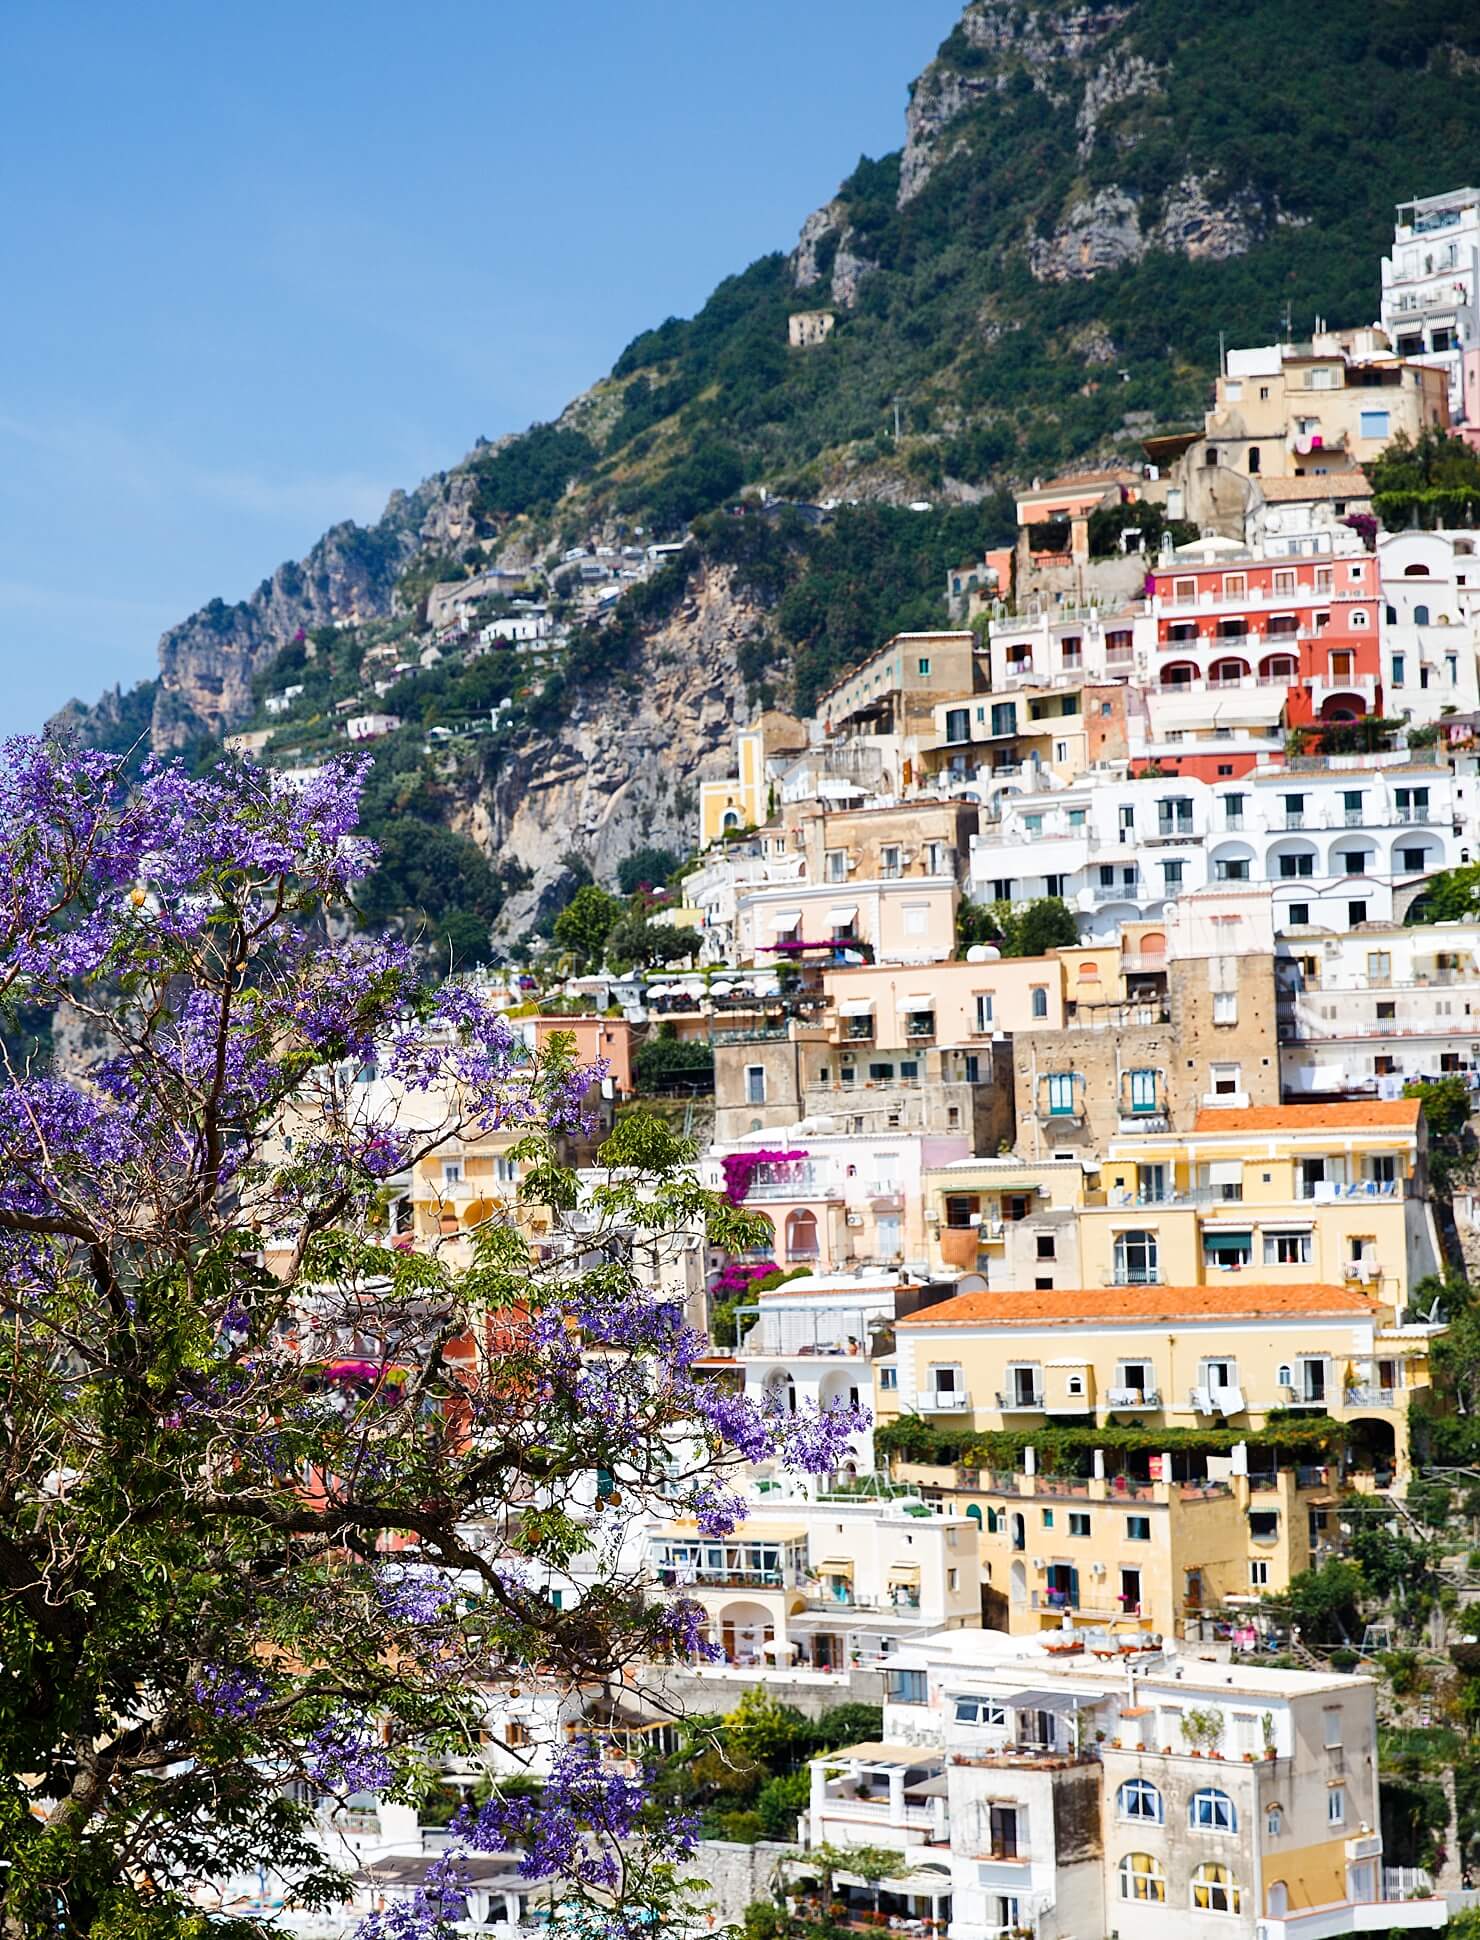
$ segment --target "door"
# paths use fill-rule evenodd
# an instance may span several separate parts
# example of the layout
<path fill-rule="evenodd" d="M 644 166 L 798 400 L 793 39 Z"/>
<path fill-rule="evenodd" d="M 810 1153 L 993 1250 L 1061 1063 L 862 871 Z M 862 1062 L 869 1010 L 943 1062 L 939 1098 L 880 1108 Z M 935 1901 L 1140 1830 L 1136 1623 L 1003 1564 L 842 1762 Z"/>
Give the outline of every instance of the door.
<path fill-rule="evenodd" d="M 902 1251 L 902 1230 L 900 1214 L 895 1213 L 876 1214 L 876 1228 L 877 1248 L 880 1256 L 887 1260 L 897 1257 Z"/>
<path fill-rule="evenodd" d="M 1140 1614 L 1141 1594 L 1141 1572 L 1139 1568 L 1122 1567 L 1120 1571 L 1120 1590 L 1119 1599 L 1122 1611 L 1125 1615 L 1136 1615 Z"/>
<path fill-rule="evenodd" d="M 1016 1806 L 990 1805 L 989 1849 L 993 1859 L 1015 1859 L 1018 1855 L 1018 1818 Z"/>

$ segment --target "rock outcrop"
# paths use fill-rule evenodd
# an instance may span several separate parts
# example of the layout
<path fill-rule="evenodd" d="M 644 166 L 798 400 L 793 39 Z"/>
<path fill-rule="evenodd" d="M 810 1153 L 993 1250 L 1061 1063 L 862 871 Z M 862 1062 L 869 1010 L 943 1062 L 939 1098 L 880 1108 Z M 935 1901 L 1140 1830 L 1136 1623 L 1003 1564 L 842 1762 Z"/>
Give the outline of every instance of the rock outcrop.
<path fill-rule="evenodd" d="M 535 882 L 505 905 L 496 934 L 508 941 L 517 938 L 533 919 L 544 884 L 560 872 L 564 855 L 576 849 L 604 881 L 632 850 L 649 843 L 682 849 L 692 840 L 698 780 L 731 771 L 736 727 L 749 715 L 745 684 L 737 668 L 738 648 L 764 628 L 765 614 L 727 566 L 699 565 L 680 608 L 647 637 L 634 664 L 589 684 L 578 694 L 565 721 L 551 734 L 530 737 L 507 751 L 490 786 L 460 807 L 453 824 L 492 856 L 512 856 L 535 872 Z"/>
<path fill-rule="evenodd" d="M 1071 204 L 1051 236 L 1031 236 L 1028 246 L 1030 270 L 1039 281 L 1058 282 L 1090 277 L 1137 261 L 1156 249 L 1198 260 L 1223 260 L 1245 253 L 1264 231 L 1264 216 L 1255 198 L 1242 193 L 1220 201 L 1202 179 L 1188 174 L 1167 193 L 1155 221 L 1144 223 L 1142 199 L 1122 188 L 1104 188 Z"/>

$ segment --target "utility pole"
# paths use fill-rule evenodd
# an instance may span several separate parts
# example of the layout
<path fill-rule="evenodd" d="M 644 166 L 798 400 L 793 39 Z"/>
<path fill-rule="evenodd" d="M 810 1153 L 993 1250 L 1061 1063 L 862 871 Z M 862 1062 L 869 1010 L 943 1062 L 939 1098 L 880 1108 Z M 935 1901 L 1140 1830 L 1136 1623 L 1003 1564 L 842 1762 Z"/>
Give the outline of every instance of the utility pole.
<path fill-rule="evenodd" d="M 901 434 L 901 406 L 899 397 L 895 396 L 893 400 L 894 428 L 894 441 L 898 444 Z"/>

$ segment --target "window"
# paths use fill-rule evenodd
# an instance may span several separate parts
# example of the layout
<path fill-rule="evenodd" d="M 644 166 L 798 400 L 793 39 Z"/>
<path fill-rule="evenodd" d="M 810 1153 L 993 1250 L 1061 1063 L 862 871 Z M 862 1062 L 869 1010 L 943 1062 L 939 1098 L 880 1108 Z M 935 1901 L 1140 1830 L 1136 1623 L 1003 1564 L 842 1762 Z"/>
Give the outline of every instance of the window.
<path fill-rule="evenodd" d="M 1227 1269 L 1247 1267 L 1251 1263 L 1253 1250 L 1252 1233 L 1248 1231 L 1231 1232 L 1210 1230 L 1203 1234 L 1203 1253 L 1205 1266 Z"/>
<path fill-rule="evenodd" d="M 1241 1909 L 1241 1888 L 1234 1882 L 1232 1874 L 1226 1866 L 1215 1863 L 1203 1863 L 1194 1870 L 1191 1885 L 1191 1903 L 1194 1910 L 1237 1915 Z"/>
<path fill-rule="evenodd" d="M 975 994 L 975 1028 L 977 1032 L 984 1033 L 991 1029 L 994 1019 L 994 998 L 992 992 L 984 992 Z"/>
<path fill-rule="evenodd" d="M 1141 1515 L 1131 1515 L 1126 1518 L 1125 1541 L 1149 1542 L 1151 1538 L 1151 1520 L 1149 1516 Z"/>
<path fill-rule="evenodd" d="M 1251 1589 L 1268 1588 L 1270 1581 L 1270 1564 L 1268 1558 L 1254 1558 L 1249 1560 L 1249 1580 Z"/>
<path fill-rule="evenodd" d="M 1075 1075 L 1071 1073 L 1055 1073 L 1049 1075 L 1047 1080 L 1048 1110 L 1050 1116 L 1073 1116 L 1075 1112 Z"/>
<path fill-rule="evenodd" d="M 1091 1534 L 1091 1516 L 1086 1512 L 1070 1511 L 1068 1533 L 1072 1537 L 1089 1538 Z"/>
<path fill-rule="evenodd" d="M 1237 1387 L 1238 1383 L 1236 1360 L 1227 1358 L 1206 1358 L 1200 1362 L 1200 1385 L 1215 1393 L 1223 1393 Z"/>
<path fill-rule="evenodd" d="M 1278 859 L 1278 872 L 1281 879 L 1311 878 L 1314 873 L 1314 857 L 1310 852 L 1294 854 L 1283 854 Z"/>
<path fill-rule="evenodd" d="M 1160 1863 L 1154 1856 L 1144 1853 L 1129 1853 L 1121 1859 L 1118 1866 L 1119 1894 L 1124 1901 L 1164 1904 L 1166 1900 L 1166 1878 Z"/>
<path fill-rule="evenodd" d="M 972 1697 L 958 1697 L 955 1701 L 954 1713 L 956 1722 L 990 1728 L 1006 1729 L 1007 1713 L 1003 1706 L 985 1699 Z"/>
<path fill-rule="evenodd" d="M 1249 858 L 1232 858 L 1216 858 L 1214 864 L 1214 878 L 1218 881 L 1251 881 L 1251 866 Z"/>
<path fill-rule="evenodd" d="M 1277 1540 L 1279 1531 L 1279 1512 L 1275 1510 L 1251 1510 L 1249 1514 L 1250 1537 L 1253 1541 L 1268 1542 Z"/>
<path fill-rule="evenodd" d="M 1323 1744 L 1325 1749 L 1337 1749 L 1343 1744 L 1343 1713 L 1340 1706 L 1331 1706 L 1323 1708 Z"/>
<path fill-rule="evenodd" d="M 1238 1020 L 1238 1000 L 1236 992 L 1215 992 L 1213 998 L 1213 1024 L 1218 1025 L 1235 1025 Z"/>
<path fill-rule="evenodd" d="M 1344 1785 L 1331 1786 L 1328 1792 L 1328 1823 L 1332 1825 L 1344 1824 L 1346 1817 L 1346 1793 Z"/>
<path fill-rule="evenodd" d="M 746 1067 L 746 1102 L 752 1106 L 766 1103 L 766 1074 L 763 1066 L 751 1065 Z"/>
<path fill-rule="evenodd" d="M 1247 796 L 1240 793 L 1231 793 L 1223 796 L 1224 827 L 1230 829 L 1238 829 L 1242 827 Z"/>
<path fill-rule="evenodd" d="M 1184 880 L 1185 864 L 1181 859 L 1162 861 L 1161 865 L 1165 891 L 1170 895 L 1181 889 Z"/>
<path fill-rule="evenodd" d="M 1395 686 L 1403 686 L 1405 679 L 1405 655 L 1394 652 L 1391 656 L 1391 684 Z"/>
<path fill-rule="evenodd" d="M 1040 1260 L 1053 1261 L 1056 1257 L 1056 1240 L 1054 1234 L 1038 1234 L 1036 1238 L 1036 1257 Z"/>
<path fill-rule="evenodd" d="M 460 1161 L 451 1161 L 442 1163 L 442 1179 L 444 1185 L 455 1185 L 461 1183 L 463 1176 L 462 1165 Z"/>
<path fill-rule="evenodd" d="M 1135 1778 L 1123 1782 L 1117 1793 L 1117 1813 L 1122 1820 L 1160 1824 L 1164 1823 L 1164 1806 L 1161 1792 L 1147 1779 Z"/>
<path fill-rule="evenodd" d="M 917 661 L 917 667 L 918 675 L 922 677 L 929 677 L 931 670 L 931 660 L 927 657 L 920 657 Z"/>
<path fill-rule="evenodd" d="M 1389 435 L 1390 415 L 1387 410 L 1375 409 L 1367 409 L 1360 412 L 1360 436 L 1365 439 L 1386 439 Z"/>
<path fill-rule="evenodd" d="M 925 1671 L 916 1669 L 891 1669 L 886 1671 L 886 1694 L 889 1701 L 895 1703 L 924 1705 L 927 1701 L 927 1679 Z"/>
<path fill-rule="evenodd" d="M 1051 1509 L 1043 1509 L 1041 1513 L 1041 1524 L 1043 1528 L 1050 1529 L 1054 1526 L 1055 1512 Z"/>
<path fill-rule="evenodd" d="M 1355 900 L 1347 902 L 1347 922 L 1350 927 L 1355 927 L 1367 922 L 1368 906 L 1366 900 Z"/>
<path fill-rule="evenodd" d="M 1131 1112 L 1137 1114 L 1154 1114 L 1158 1108 L 1158 1097 L 1157 1072 L 1153 1069 L 1134 1069 L 1129 1074 L 1129 1107 Z"/>
<path fill-rule="evenodd" d="M 967 741 L 970 737 L 970 725 L 969 708 L 956 708 L 946 710 L 945 720 L 946 740 L 953 743 Z"/>
<path fill-rule="evenodd" d="M 824 880 L 828 882 L 840 882 L 846 879 L 847 871 L 847 856 L 845 850 L 828 850 L 824 854 Z"/>
<path fill-rule="evenodd" d="M 893 1366 L 882 1366 L 879 1370 L 880 1386 L 882 1391 L 898 1391 L 898 1368 Z"/>
<path fill-rule="evenodd" d="M 1310 920 L 1310 904 L 1302 902 L 1292 902 L 1288 907 L 1288 922 L 1291 927 L 1308 927 Z"/>
<path fill-rule="evenodd" d="M 1263 1236 L 1263 1260 L 1265 1265 L 1309 1265 L 1312 1260 L 1312 1234 L 1308 1231 L 1266 1231 Z"/>
<path fill-rule="evenodd" d="M 882 848 L 881 853 L 880 874 L 883 879 L 897 879 L 901 874 L 901 849 L 897 846 L 891 845 Z"/>
<path fill-rule="evenodd" d="M 1156 1284 L 1159 1279 L 1157 1236 L 1152 1231 L 1130 1230 L 1117 1235 L 1114 1245 L 1115 1279 L 1117 1284 Z"/>
<path fill-rule="evenodd" d="M 1205 1787 L 1195 1792 L 1189 1803 L 1189 1827 L 1194 1830 L 1224 1832 L 1237 1831 L 1237 1818 L 1234 1802 L 1228 1794 L 1214 1787 Z"/>
<path fill-rule="evenodd" d="M 1420 873 L 1424 870 L 1426 862 L 1426 850 L 1421 847 L 1403 847 L 1399 852 L 1400 866 L 1407 872 Z"/>
<path fill-rule="evenodd" d="M 958 1567 L 952 1567 L 947 1569 L 947 1590 L 955 1593 L 959 1588 L 960 1571 Z"/>
<path fill-rule="evenodd" d="M 1046 1018 L 1048 1014 L 1048 995 L 1046 987 L 1036 985 L 1031 992 L 1031 1014 L 1035 1019 Z"/>
<path fill-rule="evenodd" d="M 1212 1095 L 1216 1097 L 1231 1097 L 1240 1094 L 1242 1089 L 1240 1064 L 1216 1063 L 1211 1066 Z"/>

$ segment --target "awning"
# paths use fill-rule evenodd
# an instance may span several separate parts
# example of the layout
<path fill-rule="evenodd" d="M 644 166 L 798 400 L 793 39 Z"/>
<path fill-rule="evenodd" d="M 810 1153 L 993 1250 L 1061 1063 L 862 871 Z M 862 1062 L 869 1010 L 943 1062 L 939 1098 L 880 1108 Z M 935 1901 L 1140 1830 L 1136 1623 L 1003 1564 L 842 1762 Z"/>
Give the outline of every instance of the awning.
<path fill-rule="evenodd" d="M 1242 1252 L 1252 1249 L 1252 1231 L 1248 1228 L 1237 1230 L 1205 1231 L 1203 1236 L 1204 1250 L 1209 1253 Z"/>
<path fill-rule="evenodd" d="M 907 1798 L 936 1797 L 947 1797 L 949 1793 L 949 1782 L 946 1774 L 940 1773 L 922 1782 L 905 1787 Z"/>
<path fill-rule="evenodd" d="M 835 925 L 842 925 L 850 923 L 856 918 L 858 912 L 856 904 L 847 906 L 837 906 L 830 909 L 828 913 L 828 921 Z"/>
<path fill-rule="evenodd" d="M 788 928 L 800 922 L 802 913 L 800 909 L 789 909 L 787 910 L 774 910 L 769 912 L 771 923 L 781 928 Z"/>
<path fill-rule="evenodd" d="M 904 1012 L 934 1011 L 934 999 L 929 993 L 900 997 L 898 1005 L 899 1011 Z"/>
<path fill-rule="evenodd" d="M 854 998 L 844 1001 L 838 1008 L 842 1016 L 872 1016 L 875 1007 L 874 1000 L 869 998 Z"/>
<path fill-rule="evenodd" d="M 1243 1174 L 1243 1161 L 1213 1161 L 1209 1166 L 1209 1184 L 1213 1186 L 1236 1185 L 1242 1184 Z"/>
<path fill-rule="evenodd" d="M 984 1694 L 1015 1710 L 1039 1710 L 1057 1712 L 1069 1712 L 1100 1701 L 1108 1694 L 1104 1691 L 1062 1692 L 1034 1688 L 1011 1693 L 997 1700 L 991 1693 Z"/>
<path fill-rule="evenodd" d="M 852 1575 L 855 1567 L 854 1560 L 847 1558 L 831 1558 L 822 1561 L 816 1565 L 817 1573 L 837 1575 Z"/>
<path fill-rule="evenodd" d="M 915 1583 L 919 1581 L 921 1576 L 921 1565 L 917 1562 L 901 1562 L 890 1565 L 888 1573 L 890 1582 Z"/>

